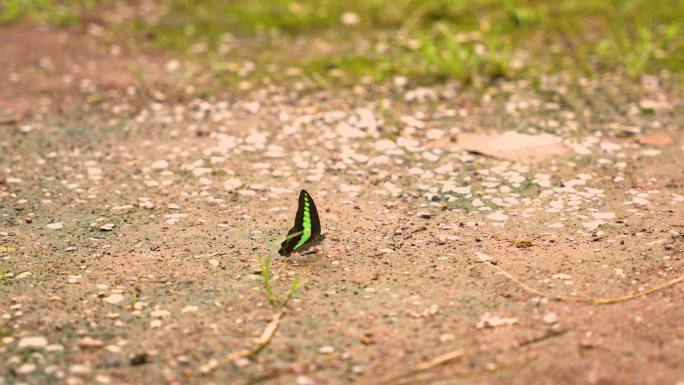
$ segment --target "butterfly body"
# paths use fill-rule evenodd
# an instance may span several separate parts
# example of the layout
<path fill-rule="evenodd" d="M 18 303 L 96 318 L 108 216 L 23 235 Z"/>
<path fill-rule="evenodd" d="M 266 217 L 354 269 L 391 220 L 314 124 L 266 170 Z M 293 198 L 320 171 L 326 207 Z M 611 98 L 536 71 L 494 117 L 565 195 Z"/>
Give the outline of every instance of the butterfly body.
<path fill-rule="evenodd" d="M 321 232 L 320 222 L 314 201 L 306 190 L 301 190 L 298 203 L 298 207 L 293 228 L 289 231 L 286 239 L 282 242 L 279 254 L 283 256 L 288 256 L 295 252 L 300 253 L 320 243 L 325 237 Z"/>

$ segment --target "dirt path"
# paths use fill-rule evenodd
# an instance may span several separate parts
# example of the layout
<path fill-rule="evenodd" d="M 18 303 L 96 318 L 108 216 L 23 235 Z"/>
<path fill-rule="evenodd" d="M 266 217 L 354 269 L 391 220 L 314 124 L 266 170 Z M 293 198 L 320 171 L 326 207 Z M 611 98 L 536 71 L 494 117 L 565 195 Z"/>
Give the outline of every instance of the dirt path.
<path fill-rule="evenodd" d="M 683 284 L 611 306 L 551 300 L 531 294 L 480 260 L 487 259 L 529 285 L 552 296 L 607 298 L 645 290 L 684 275 L 684 155 L 682 101 L 654 78 L 635 88 L 613 77 L 578 83 L 553 78 L 536 90 L 524 81 L 502 83 L 484 92 L 464 91 L 453 85 L 414 89 L 392 85 L 353 91 L 298 90 L 269 85 L 244 96 L 215 96 L 176 103 L 156 95 L 130 75 L 130 63 L 142 63 L 146 80 L 167 70 L 166 59 L 140 57 L 95 45 L 86 37 L 13 25 L 0 31 L 10 42 L 1 46 L 0 106 L 9 117 L 0 126 L 0 252 L 2 256 L 0 310 L 0 384 L 232 384 L 236 383 L 299 384 L 426 384 L 684 384 Z M 278 311 L 268 303 L 258 262 L 290 228 L 300 187 L 309 190 L 316 201 L 327 238 L 315 256 L 273 260 L 272 281 L 277 294 L 284 297 L 295 275 L 303 281 L 270 344 L 253 359 L 224 360 L 229 353 L 251 347 Z M 549 133 L 566 152 L 532 164 L 469 153 L 459 147 L 459 136 L 489 130 Z M 442 365 L 432 359 L 464 349 Z M 423 364 L 421 373 L 406 372 Z"/>

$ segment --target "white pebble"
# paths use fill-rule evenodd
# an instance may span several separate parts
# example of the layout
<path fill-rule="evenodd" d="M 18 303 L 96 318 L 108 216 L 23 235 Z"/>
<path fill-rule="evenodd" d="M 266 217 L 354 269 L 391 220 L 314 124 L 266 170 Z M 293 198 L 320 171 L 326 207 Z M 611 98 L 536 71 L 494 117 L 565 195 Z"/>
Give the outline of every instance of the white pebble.
<path fill-rule="evenodd" d="M 21 339 L 18 344 L 18 350 L 27 349 L 36 349 L 43 348 L 47 346 L 48 342 L 46 338 L 41 336 L 37 336 L 33 337 L 26 337 Z"/>
<path fill-rule="evenodd" d="M 124 296 L 122 294 L 114 293 L 116 294 L 112 294 L 109 296 L 104 298 L 103 301 L 110 304 L 117 304 L 120 302 L 124 300 Z"/>
<path fill-rule="evenodd" d="M 506 221 L 509 217 L 503 213 L 501 212 L 494 212 L 496 213 L 489 214 L 487 217 L 489 220 L 496 221 Z"/>

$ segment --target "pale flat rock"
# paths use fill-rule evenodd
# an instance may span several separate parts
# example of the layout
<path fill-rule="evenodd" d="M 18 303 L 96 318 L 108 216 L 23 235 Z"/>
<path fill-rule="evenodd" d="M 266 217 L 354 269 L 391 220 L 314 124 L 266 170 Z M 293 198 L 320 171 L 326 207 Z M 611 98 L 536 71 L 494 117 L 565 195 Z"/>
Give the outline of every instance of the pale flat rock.
<path fill-rule="evenodd" d="M 113 231 L 116 226 L 115 224 L 111 223 L 106 223 L 99 227 L 99 230 L 102 231 Z"/>
<path fill-rule="evenodd" d="M 369 132 L 373 132 L 377 131 L 377 122 L 373 113 L 370 109 L 357 109 L 357 114 L 360 120 L 356 124 L 357 128 L 365 130 Z"/>
<path fill-rule="evenodd" d="M 62 229 L 64 226 L 62 222 L 54 222 L 46 225 L 47 228 L 50 229 Z"/>
<path fill-rule="evenodd" d="M 171 315 L 169 311 L 161 309 L 157 309 L 159 310 L 155 310 L 150 313 L 151 317 L 156 318 L 161 318 L 168 317 Z"/>
<path fill-rule="evenodd" d="M 558 319 L 557 315 L 554 313 L 551 312 L 546 314 L 543 317 L 543 322 L 548 325 L 552 325 L 556 323 L 557 323 Z"/>
<path fill-rule="evenodd" d="M 346 123 L 341 123 L 337 125 L 335 132 L 340 136 L 347 138 L 362 138 L 366 136 L 366 133 L 360 129 L 352 126 Z"/>
<path fill-rule="evenodd" d="M 83 376 L 87 375 L 91 373 L 91 369 L 89 366 L 78 364 L 76 364 L 71 366 L 69 370 L 71 374 Z"/>
<path fill-rule="evenodd" d="M 571 280 L 572 278 L 572 276 L 568 274 L 562 273 L 558 273 L 553 275 L 552 276 L 553 279 L 564 280 Z"/>
<path fill-rule="evenodd" d="M 397 138 L 396 144 L 401 147 L 408 149 L 415 149 L 419 148 L 420 144 L 420 142 L 419 141 L 412 138 L 404 137 L 401 137 Z"/>
<path fill-rule="evenodd" d="M 194 169 L 193 168 L 192 172 L 194 176 L 200 176 L 209 174 L 213 171 L 212 170 L 211 168 L 199 167 Z"/>
<path fill-rule="evenodd" d="M 587 147 L 581 144 L 568 144 L 577 155 L 587 155 L 591 154 L 591 150 Z"/>
<path fill-rule="evenodd" d="M 583 222 L 582 224 L 584 228 L 591 231 L 594 230 L 604 223 L 606 223 L 602 220 L 594 220 L 596 221 Z"/>
<path fill-rule="evenodd" d="M 386 139 L 382 139 L 377 141 L 376 141 L 374 145 L 375 150 L 382 152 L 383 152 L 396 149 L 397 147 L 396 143 L 390 140 Z"/>
<path fill-rule="evenodd" d="M 133 205 L 129 204 L 124 204 L 126 205 L 116 206 L 112 207 L 112 211 L 122 212 L 126 212 L 131 210 L 135 207 Z"/>
<path fill-rule="evenodd" d="M 116 294 L 112 294 L 109 296 L 104 298 L 103 301 L 110 304 L 117 304 L 124 300 L 124 296 L 122 294 L 114 293 Z"/>
<path fill-rule="evenodd" d="M 641 152 L 641 154 L 645 156 L 652 157 L 660 155 L 662 153 L 660 150 L 654 149 L 646 149 Z"/>
<path fill-rule="evenodd" d="M 620 150 L 622 146 L 616 143 L 608 142 L 601 142 L 600 147 L 603 151 L 608 152 L 612 152 Z"/>
<path fill-rule="evenodd" d="M 648 205 L 650 202 L 647 200 L 643 198 L 638 197 L 634 197 L 632 200 L 632 203 L 638 205 Z"/>
<path fill-rule="evenodd" d="M 489 328 L 506 327 L 511 326 L 517 323 L 519 321 L 515 318 L 508 318 L 492 315 L 489 313 L 485 313 L 481 316 L 480 320 L 476 326 L 478 329 Z"/>
<path fill-rule="evenodd" d="M 18 374 L 25 375 L 32 373 L 37 367 L 35 364 L 31 363 L 25 363 L 20 366 L 16 369 L 16 373 Z"/>
<path fill-rule="evenodd" d="M 457 186 L 449 184 L 444 184 L 441 189 L 442 193 L 446 193 L 451 192 L 458 194 L 464 195 L 472 193 L 471 192 L 471 187 L 469 186 Z"/>
<path fill-rule="evenodd" d="M 560 137 L 548 134 L 532 135 L 523 134 L 512 131 L 508 131 L 502 134 L 463 133 L 458 135 L 456 145 L 460 148 L 466 151 L 478 153 L 502 159 L 515 161 L 528 162 L 533 162 L 564 154 L 569 150 Z"/>
<path fill-rule="evenodd" d="M 506 221 L 509 217 L 505 214 L 500 212 L 496 212 L 488 215 L 487 216 L 488 219 L 494 221 Z"/>
<path fill-rule="evenodd" d="M 35 336 L 31 337 L 25 337 L 20 340 L 18 344 L 18 350 L 29 349 L 40 349 L 44 348 L 48 345 L 48 341 L 45 337 L 39 336 Z"/>
<path fill-rule="evenodd" d="M 358 25 L 361 19 L 359 15 L 353 12 L 347 11 L 348 12 L 344 12 L 340 18 L 341 23 L 346 26 L 353 26 Z M 299 384 L 299 380 L 297 380 L 297 385 L 308 385 L 306 384 Z M 303 377 L 305 376 L 300 376 L 297 378 Z"/>
<path fill-rule="evenodd" d="M 104 346 L 104 344 L 101 340 L 95 339 L 91 337 L 84 337 L 80 339 L 79 339 L 77 343 L 78 347 L 82 349 L 95 349 L 100 348 Z"/>
<path fill-rule="evenodd" d="M 167 161 L 165 160 L 160 160 L 153 162 L 150 166 L 152 169 L 157 170 L 161 170 L 166 169 L 169 165 Z"/>
<path fill-rule="evenodd" d="M 87 170 L 88 178 L 95 181 L 101 180 L 103 172 L 102 169 L 95 167 L 89 167 Z"/>
<path fill-rule="evenodd" d="M 592 217 L 595 219 L 599 219 L 603 220 L 614 219 L 615 217 L 615 213 L 611 212 L 598 212 L 594 213 L 591 213 Z"/>
<path fill-rule="evenodd" d="M 236 178 L 228 178 L 224 183 L 224 189 L 228 191 L 233 191 L 237 189 L 242 186 L 242 183 L 240 179 Z"/>
<path fill-rule="evenodd" d="M 402 189 L 395 185 L 390 182 L 384 182 L 383 186 L 387 192 L 388 191 L 390 195 L 397 197 L 401 195 L 402 193 Z"/>
<path fill-rule="evenodd" d="M 441 139 L 444 135 L 444 131 L 440 129 L 430 129 L 428 130 L 427 130 L 425 135 L 427 139 L 434 140 Z"/>
<path fill-rule="evenodd" d="M 494 258 L 484 253 L 478 252 L 476 252 L 476 258 L 481 262 L 490 262 L 495 263 L 496 261 Z"/>

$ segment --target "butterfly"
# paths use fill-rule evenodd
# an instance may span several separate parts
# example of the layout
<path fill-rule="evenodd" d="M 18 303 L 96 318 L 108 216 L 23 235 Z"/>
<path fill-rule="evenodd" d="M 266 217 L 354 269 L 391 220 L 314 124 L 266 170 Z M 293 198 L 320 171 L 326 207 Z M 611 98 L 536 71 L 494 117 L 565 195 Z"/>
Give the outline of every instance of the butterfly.
<path fill-rule="evenodd" d="M 325 236 L 321 232 L 320 220 L 313 200 L 309 193 L 305 190 L 301 190 L 298 202 L 298 207 L 293 228 L 288 233 L 286 239 L 282 242 L 281 247 L 278 253 L 283 256 L 288 256 L 294 252 L 300 253 L 305 250 L 317 245 L 324 240 Z"/>

